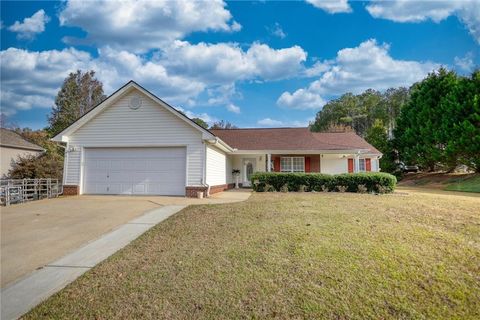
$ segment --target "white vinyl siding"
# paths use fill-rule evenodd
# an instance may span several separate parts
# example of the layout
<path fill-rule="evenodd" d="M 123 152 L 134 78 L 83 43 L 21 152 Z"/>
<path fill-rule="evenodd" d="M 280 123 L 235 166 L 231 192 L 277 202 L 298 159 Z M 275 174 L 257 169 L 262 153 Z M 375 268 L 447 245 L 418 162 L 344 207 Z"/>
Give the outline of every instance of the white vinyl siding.
<path fill-rule="evenodd" d="M 226 173 L 227 165 L 227 161 L 225 153 L 212 146 L 206 146 L 206 183 L 211 186 L 227 184 L 226 178 L 227 172 Z"/>
<path fill-rule="evenodd" d="M 78 185 L 80 177 L 80 171 L 81 153 L 79 148 L 78 150 L 66 152 L 66 166 L 64 170 L 64 184 L 69 185 Z M 66 150 L 68 150 L 70 144 L 68 144 Z"/>
<path fill-rule="evenodd" d="M 337 154 L 323 154 L 320 159 L 321 159 L 320 167 L 321 173 L 334 174 L 348 173 L 348 165 L 347 158 L 344 158 L 343 155 Z"/>
<path fill-rule="evenodd" d="M 232 156 L 226 155 L 226 182 L 229 183 L 233 183 L 235 182 L 232 174 L 233 168 L 233 164 L 234 160 Z"/>
<path fill-rule="evenodd" d="M 65 184 L 79 185 L 81 177 L 81 147 L 186 147 L 187 169 L 186 176 L 188 185 L 196 186 L 202 184 L 204 149 L 201 132 L 190 125 L 136 89 L 133 89 L 127 93 L 79 129 L 70 135 L 68 144 L 70 148 L 74 147 L 78 151 L 68 152 L 68 160 L 66 165 Z M 136 110 L 129 109 L 129 101 L 134 94 L 142 97 L 142 106 Z"/>

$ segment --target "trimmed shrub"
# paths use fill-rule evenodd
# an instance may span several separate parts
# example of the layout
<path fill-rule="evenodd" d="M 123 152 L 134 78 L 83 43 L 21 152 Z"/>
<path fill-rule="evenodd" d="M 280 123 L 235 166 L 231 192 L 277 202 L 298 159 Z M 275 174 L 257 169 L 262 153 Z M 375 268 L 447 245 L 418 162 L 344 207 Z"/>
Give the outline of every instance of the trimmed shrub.
<path fill-rule="evenodd" d="M 267 191 L 285 191 L 285 185 L 289 191 L 309 190 L 312 191 L 323 191 L 325 192 L 338 190 L 337 186 L 344 186 L 346 192 L 363 192 L 386 193 L 392 192 L 395 188 L 397 180 L 395 176 L 387 173 L 373 172 L 331 175 L 318 173 L 290 173 L 268 172 L 259 172 L 252 175 L 251 179 L 254 191 L 260 192 Z"/>

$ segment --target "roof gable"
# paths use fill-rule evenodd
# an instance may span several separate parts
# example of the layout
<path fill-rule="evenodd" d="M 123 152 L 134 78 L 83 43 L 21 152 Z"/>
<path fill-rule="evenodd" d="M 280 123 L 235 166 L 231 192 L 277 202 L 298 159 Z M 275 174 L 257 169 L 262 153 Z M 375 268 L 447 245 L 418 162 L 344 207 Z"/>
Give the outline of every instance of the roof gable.
<path fill-rule="evenodd" d="M 203 134 L 204 139 L 211 139 L 215 137 L 212 133 L 199 125 L 189 118 L 184 114 L 162 100 L 135 82 L 131 80 L 108 97 L 102 102 L 93 108 L 61 132 L 51 139 L 57 141 L 68 141 L 68 136 L 72 134 L 116 102 L 117 101 L 130 92 L 135 89 L 152 100 L 161 107 L 165 108 L 169 112 L 184 121 L 189 125 L 199 131 Z"/>

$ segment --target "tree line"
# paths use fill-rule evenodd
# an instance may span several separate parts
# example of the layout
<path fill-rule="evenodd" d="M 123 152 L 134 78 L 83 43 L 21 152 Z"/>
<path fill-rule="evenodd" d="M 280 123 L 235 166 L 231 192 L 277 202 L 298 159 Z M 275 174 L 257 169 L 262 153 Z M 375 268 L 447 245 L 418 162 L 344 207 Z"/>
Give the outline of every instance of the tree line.
<path fill-rule="evenodd" d="M 480 70 L 476 70 L 469 76 L 461 76 L 444 68 L 440 68 L 409 88 L 392 88 L 382 92 L 370 89 L 358 95 L 347 93 L 338 98 L 327 103 L 317 114 L 310 127 L 312 131 L 325 131 L 338 130 L 339 127 L 345 130 L 351 129 L 364 138 L 385 155 L 380 161 L 382 171 L 395 172 L 399 161 L 418 165 L 425 170 L 442 170 L 451 171 L 461 164 L 476 172 L 480 172 Z"/>

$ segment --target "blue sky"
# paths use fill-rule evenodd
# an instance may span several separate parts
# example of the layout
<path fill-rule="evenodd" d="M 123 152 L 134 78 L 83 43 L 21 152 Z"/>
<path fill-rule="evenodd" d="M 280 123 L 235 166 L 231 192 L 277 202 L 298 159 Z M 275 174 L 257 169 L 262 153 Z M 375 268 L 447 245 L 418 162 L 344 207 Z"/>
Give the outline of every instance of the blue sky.
<path fill-rule="evenodd" d="M 210 122 L 225 119 L 241 127 L 286 126 L 302 126 L 308 124 L 327 101 L 347 92 L 358 93 L 369 88 L 384 90 L 390 87 L 407 86 L 423 78 L 426 74 L 442 65 L 455 70 L 461 74 L 467 74 L 480 64 L 480 1 L 391 1 L 385 2 L 312 0 L 291 2 L 226 2 L 220 1 L 198 2 L 143 2 L 125 1 L 121 3 L 84 1 L 50 2 L 1 1 L 1 110 L 13 123 L 37 129 L 44 127 L 56 93 L 69 72 L 79 69 L 96 71 L 108 95 L 132 79 L 192 117 L 199 116 Z"/>

